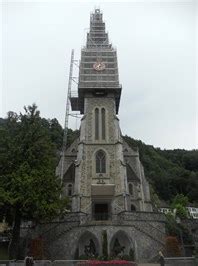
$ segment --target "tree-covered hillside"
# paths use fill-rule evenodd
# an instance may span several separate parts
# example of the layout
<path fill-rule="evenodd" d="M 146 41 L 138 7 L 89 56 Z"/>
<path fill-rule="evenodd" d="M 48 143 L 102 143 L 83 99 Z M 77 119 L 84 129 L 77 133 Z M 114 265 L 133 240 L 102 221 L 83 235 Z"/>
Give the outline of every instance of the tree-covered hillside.
<path fill-rule="evenodd" d="M 142 141 L 133 139 L 128 136 L 123 137 L 131 147 L 138 147 L 140 155 L 140 158 L 144 167 L 146 175 L 155 191 L 161 199 L 169 202 L 173 199 L 176 194 L 183 194 L 188 196 L 190 202 L 198 203 L 198 150 L 194 150 L 190 151 L 177 149 L 175 150 L 162 150 L 158 148 L 154 148 L 153 146 L 144 144 Z"/>

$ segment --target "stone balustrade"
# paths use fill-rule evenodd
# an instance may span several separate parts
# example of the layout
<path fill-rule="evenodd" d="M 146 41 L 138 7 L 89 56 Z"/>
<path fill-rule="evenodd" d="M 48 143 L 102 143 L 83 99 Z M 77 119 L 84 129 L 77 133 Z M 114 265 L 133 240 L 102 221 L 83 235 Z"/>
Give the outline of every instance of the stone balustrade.
<path fill-rule="evenodd" d="M 130 212 L 124 211 L 118 214 L 119 219 L 123 222 L 126 221 L 146 221 L 157 222 L 161 222 L 165 223 L 166 219 L 164 214 L 163 213 L 147 212 Z"/>

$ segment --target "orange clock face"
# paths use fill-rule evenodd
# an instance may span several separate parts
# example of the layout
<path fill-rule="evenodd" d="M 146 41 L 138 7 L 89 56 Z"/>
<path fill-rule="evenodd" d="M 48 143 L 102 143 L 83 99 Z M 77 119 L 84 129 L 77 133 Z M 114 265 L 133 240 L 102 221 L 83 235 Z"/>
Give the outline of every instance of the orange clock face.
<path fill-rule="evenodd" d="M 97 71 L 101 71 L 105 69 L 105 65 L 104 62 L 101 62 L 97 61 L 99 62 L 94 63 L 93 68 Z"/>

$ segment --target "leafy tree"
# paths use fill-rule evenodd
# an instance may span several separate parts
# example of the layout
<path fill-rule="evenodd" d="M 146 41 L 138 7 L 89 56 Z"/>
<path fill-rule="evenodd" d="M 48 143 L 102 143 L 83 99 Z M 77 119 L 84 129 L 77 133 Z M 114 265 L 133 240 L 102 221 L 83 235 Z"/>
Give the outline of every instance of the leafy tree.
<path fill-rule="evenodd" d="M 63 130 L 61 126 L 56 118 L 55 118 L 50 121 L 50 137 L 53 143 L 55 143 L 58 150 L 60 150 L 62 146 L 63 138 Z"/>
<path fill-rule="evenodd" d="M 172 205 L 173 207 L 178 204 L 183 205 L 181 206 L 186 207 L 188 204 L 188 197 L 183 195 L 184 194 L 177 194 L 174 199 L 173 198 Z"/>
<path fill-rule="evenodd" d="M 42 125 L 46 128 L 46 132 L 47 132 L 49 137 L 52 142 L 56 147 L 56 149 L 60 151 L 62 147 L 63 137 L 63 130 L 62 126 L 61 126 L 56 118 L 50 119 L 52 120 L 48 119 L 42 118 Z"/>
<path fill-rule="evenodd" d="M 183 166 L 187 169 L 193 171 L 198 171 L 198 152 L 197 150 L 193 150 L 189 152 L 186 152 L 182 159 L 183 163 Z"/>
<path fill-rule="evenodd" d="M 198 150 L 192 150 L 188 151 L 183 149 L 165 150 L 160 150 L 159 148 L 159 153 L 164 157 L 182 167 L 188 170 L 196 172 L 197 170 L 198 172 Z"/>
<path fill-rule="evenodd" d="M 60 194 L 61 190 L 60 183 L 55 176 L 56 150 L 43 123 L 36 105 L 34 103 L 32 106 L 24 107 L 26 113 L 18 115 L 10 111 L 4 125 L 0 127 L 0 196 L 0 205 L 4 212 L 4 216 L 7 210 L 13 215 L 14 227 L 13 225 L 12 237 L 9 248 L 9 255 L 11 259 L 18 257 L 18 247 L 20 232 L 20 227 L 22 219 L 35 220 L 33 221 L 49 220 L 58 215 L 67 203 L 67 199 L 60 199 Z"/>
<path fill-rule="evenodd" d="M 68 129 L 67 138 L 67 147 L 71 145 L 74 140 L 79 137 L 79 132 L 80 134 L 79 130 L 75 130 L 73 131 L 72 129 Z"/>
<path fill-rule="evenodd" d="M 177 194 L 173 200 L 171 204 L 171 208 L 175 210 L 176 212 L 176 216 L 180 217 L 181 218 L 187 218 L 188 214 L 188 213 L 186 208 L 188 204 L 188 197 L 183 195 L 184 194 Z"/>

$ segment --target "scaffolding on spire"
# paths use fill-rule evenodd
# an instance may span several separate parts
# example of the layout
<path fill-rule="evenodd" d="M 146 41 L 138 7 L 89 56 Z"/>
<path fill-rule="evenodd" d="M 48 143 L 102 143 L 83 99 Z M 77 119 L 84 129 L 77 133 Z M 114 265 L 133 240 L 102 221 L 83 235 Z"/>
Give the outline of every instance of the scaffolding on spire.
<path fill-rule="evenodd" d="M 97 8 L 90 16 L 90 27 L 86 37 L 86 44 L 81 50 L 81 60 L 80 65 L 79 76 L 78 93 L 72 94 L 71 99 L 71 106 L 73 111 L 80 111 L 81 114 L 84 114 L 84 103 L 85 95 L 89 93 L 97 95 L 101 94 L 112 93 L 115 95 L 116 105 L 116 113 L 118 113 L 122 87 L 119 83 L 119 79 L 117 59 L 117 54 L 116 50 L 109 41 L 108 32 L 106 32 L 105 22 L 103 20 L 103 15 L 101 11 Z"/>

